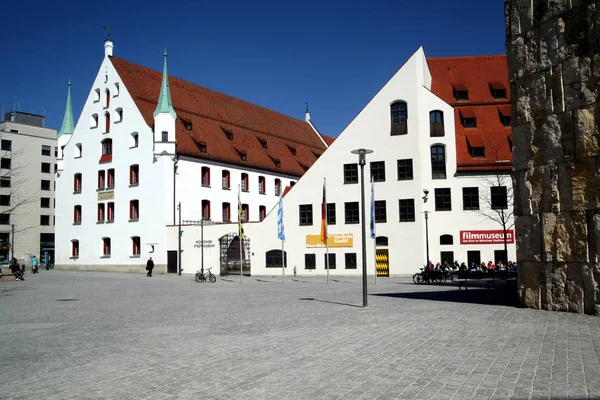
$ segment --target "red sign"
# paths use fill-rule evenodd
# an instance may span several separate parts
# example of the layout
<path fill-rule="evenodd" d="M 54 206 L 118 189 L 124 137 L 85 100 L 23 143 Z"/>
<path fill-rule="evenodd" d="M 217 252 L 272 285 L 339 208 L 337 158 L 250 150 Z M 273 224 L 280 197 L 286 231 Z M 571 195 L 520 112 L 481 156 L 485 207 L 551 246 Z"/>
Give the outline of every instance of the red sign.
<path fill-rule="evenodd" d="M 460 244 L 504 244 L 504 230 L 475 230 L 473 231 L 460 231 Z M 507 230 L 507 243 L 514 243 L 514 230 Z"/>

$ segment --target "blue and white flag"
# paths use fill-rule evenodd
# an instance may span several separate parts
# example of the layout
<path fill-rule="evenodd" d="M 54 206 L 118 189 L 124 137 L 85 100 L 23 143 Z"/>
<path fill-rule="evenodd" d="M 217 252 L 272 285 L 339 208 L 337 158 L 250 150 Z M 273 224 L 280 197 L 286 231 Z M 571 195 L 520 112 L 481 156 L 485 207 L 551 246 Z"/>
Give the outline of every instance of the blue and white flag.
<path fill-rule="evenodd" d="M 283 212 L 282 195 L 282 191 L 280 191 L 279 199 L 278 204 L 277 218 L 278 224 L 278 239 L 283 240 L 281 241 L 285 242 L 285 237 L 283 221 Z"/>
<path fill-rule="evenodd" d="M 370 236 L 371 238 L 375 238 L 376 234 L 375 229 L 375 211 L 374 188 L 374 184 L 372 180 L 371 182 L 371 197 L 370 218 Z"/>

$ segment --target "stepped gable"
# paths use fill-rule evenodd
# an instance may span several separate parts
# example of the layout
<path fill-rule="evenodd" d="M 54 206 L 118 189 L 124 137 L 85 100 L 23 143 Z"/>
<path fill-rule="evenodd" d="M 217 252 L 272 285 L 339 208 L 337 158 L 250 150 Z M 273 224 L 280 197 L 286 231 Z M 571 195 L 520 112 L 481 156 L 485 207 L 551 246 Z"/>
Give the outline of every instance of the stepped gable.
<path fill-rule="evenodd" d="M 173 106 L 177 114 L 176 131 L 177 153 L 182 155 L 239 165 L 245 168 L 255 168 L 299 177 L 316 161 L 317 157 L 325 151 L 325 146 L 318 136 L 306 122 L 279 113 L 265 108 L 203 87 L 169 75 L 169 82 Z M 111 61 L 148 125 L 152 128 L 154 121 L 153 113 L 156 108 L 161 86 L 162 73 L 127 61 L 111 55 Z M 266 141 L 266 148 L 262 147 Z"/>
<path fill-rule="evenodd" d="M 457 171 L 461 172 L 494 170 L 498 168 L 505 170 L 512 170 L 512 139 L 511 128 L 503 125 L 501 115 L 511 115 L 510 96 L 506 55 L 488 56 L 433 58 L 427 59 L 432 78 L 432 92 L 454 107 L 457 156 Z M 474 158 L 469 151 L 469 146 L 483 146 L 485 150 L 485 158 Z M 461 116 L 469 118 L 475 116 L 477 123 L 477 128 L 464 128 Z M 454 90 L 464 90 L 468 90 L 468 100 L 459 101 L 455 98 Z M 492 89 L 506 89 L 506 99 L 495 99 L 492 93 Z"/>

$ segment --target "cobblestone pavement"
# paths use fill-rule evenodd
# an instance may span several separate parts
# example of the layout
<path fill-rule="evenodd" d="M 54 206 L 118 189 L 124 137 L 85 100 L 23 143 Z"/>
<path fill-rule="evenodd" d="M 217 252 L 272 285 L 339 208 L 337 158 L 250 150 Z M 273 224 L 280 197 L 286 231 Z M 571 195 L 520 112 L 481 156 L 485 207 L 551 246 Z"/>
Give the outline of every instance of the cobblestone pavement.
<path fill-rule="evenodd" d="M 281 285 L 281 277 L 247 277 L 241 285 L 238 277 L 219 278 L 216 284 L 196 284 L 191 276 L 155 276 L 149 279 L 145 275 L 52 271 L 26 276 L 26 282 L 0 282 L 0 398 L 17 399 L 368 399 L 600 398 L 600 317 L 526 310 L 505 305 L 512 301 L 500 298 L 510 289 L 457 291 L 456 286 L 416 286 L 407 278 L 380 278 L 376 286 L 370 277 L 369 307 L 363 309 L 360 278 L 337 278 L 326 284 L 324 278 L 289 278 Z"/>

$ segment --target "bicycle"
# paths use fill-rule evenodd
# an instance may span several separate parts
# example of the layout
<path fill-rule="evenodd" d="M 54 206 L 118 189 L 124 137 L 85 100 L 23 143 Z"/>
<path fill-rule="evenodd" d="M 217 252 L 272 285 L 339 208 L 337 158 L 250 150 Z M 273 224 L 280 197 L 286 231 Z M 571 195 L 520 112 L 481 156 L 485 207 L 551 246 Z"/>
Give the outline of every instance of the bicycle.
<path fill-rule="evenodd" d="M 215 283 L 216 281 L 216 277 L 211 271 L 212 268 L 208 268 L 204 273 L 200 270 L 197 271 L 195 277 L 196 282 L 200 283 L 202 282 L 206 282 L 207 280 L 211 283 Z"/>

